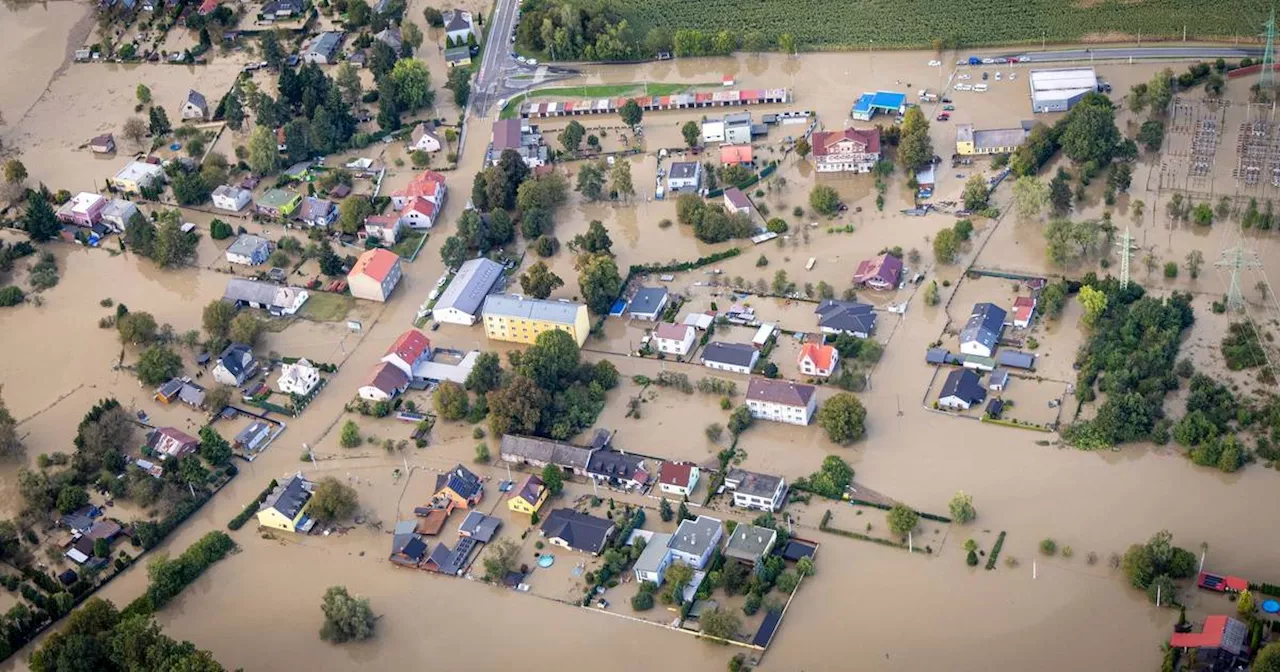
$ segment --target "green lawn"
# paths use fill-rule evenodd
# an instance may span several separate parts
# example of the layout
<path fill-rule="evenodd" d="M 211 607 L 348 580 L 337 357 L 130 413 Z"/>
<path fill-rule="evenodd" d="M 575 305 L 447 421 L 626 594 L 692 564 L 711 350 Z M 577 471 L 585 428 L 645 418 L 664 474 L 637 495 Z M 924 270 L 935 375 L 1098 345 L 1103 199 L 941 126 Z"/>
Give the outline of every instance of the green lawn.
<path fill-rule="evenodd" d="M 348 295 L 328 292 L 312 291 L 307 301 L 299 311 L 298 316 L 307 319 L 324 322 L 344 321 L 355 303 L 355 299 Z"/>
<path fill-rule="evenodd" d="M 419 245 L 420 241 L 427 237 L 428 233 L 412 230 L 407 230 L 403 232 L 403 237 L 390 249 L 403 259 L 412 261 L 412 258 Z"/>
<path fill-rule="evenodd" d="M 517 117 L 522 103 L 529 98 L 553 98 L 570 99 L 619 97 L 627 95 L 642 95 L 657 96 L 670 95 L 684 92 L 694 89 L 718 86 L 714 84 L 692 84 L 653 82 L 647 85 L 632 83 L 597 85 L 588 85 L 572 87 L 553 87 L 534 90 L 511 98 L 501 112 L 499 119 L 508 119 Z"/>

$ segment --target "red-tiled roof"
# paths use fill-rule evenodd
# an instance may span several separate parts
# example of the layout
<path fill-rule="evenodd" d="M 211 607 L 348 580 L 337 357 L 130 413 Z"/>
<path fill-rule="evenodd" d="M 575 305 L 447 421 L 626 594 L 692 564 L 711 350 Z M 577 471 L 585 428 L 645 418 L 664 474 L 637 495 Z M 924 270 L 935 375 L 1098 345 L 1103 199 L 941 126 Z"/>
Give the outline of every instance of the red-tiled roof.
<path fill-rule="evenodd" d="M 220 0 L 204 0 L 204 1 L 199 8 L 198 13 L 201 15 L 207 15 L 215 11 L 220 3 Z"/>
<path fill-rule="evenodd" d="M 813 343 L 806 343 L 801 349 L 798 360 L 802 362 L 807 359 L 812 361 L 817 368 L 821 370 L 827 370 L 832 369 L 837 358 L 838 354 L 836 349 L 832 346 Z"/>
<path fill-rule="evenodd" d="M 370 372 L 366 378 L 363 386 L 373 387 L 387 394 L 391 395 L 408 384 L 408 379 L 404 372 L 392 364 L 385 362 L 380 362 Z"/>
<path fill-rule="evenodd" d="M 1223 615 L 1211 615 L 1206 617 L 1203 631 L 1198 633 L 1191 632 L 1187 633 L 1174 633 L 1171 638 L 1170 643 L 1172 647 L 1200 648 L 1218 648 L 1221 644 L 1230 617 Z"/>
<path fill-rule="evenodd" d="M 411 365 L 430 350 L 430 341 L 423 333 L 415 329 L 410 329 L 400 335 L 387 351 L 386 355 L 396 354 L 401 360 Z"/>
<path fill-rule="evenodd" d="M 393 252 L 383 249 L 371 249 L 360 255 L 348 276 L 367 275 L 380 283 L 384 280 L 399 261 L 399 257 Z"/>
<path fill-rule="evenodd" d="M 392 195 L 410 198 L 421 197 L 432 198 L 437 194 L 438 190 L 445 182 L 445 177 L 438 172 L 427 170 L 418 175 L 402 190 L 397 191 Z"/>
<path fill-rule="evenodd" d="M 751 145 L 722 145 L 720 149 L 720 159 L 723 164 L 750 163 L 753 159 L 753 151 Z"/>
<path fill-rule="evenodd" d="M 665 462 L 660 466 L 659 473 L 659 482 L 664 484 L 673 485 L 681 487 L 688 487 L 690 481 L 692 470 L 695 465 L 688 463 Z"/>
<path fill-rule="evenodd" d="M 1035 301 L 1032 297 L 1026 296 L 1020 296 L 1015 299 L 1013 306 L 1014 317 L 1017 321 L 1027 321 L 1030 319 L 1035 306 Z"/>
<path fill-rule="evenodd" d="M 847 128 L 842 131 L 822 131 L 813 133 L 811 142 L 812 152 L 815 156 L 824 156 L 831 152 L 838 143 L 845 141 L 852 141 L 864 145 L 866 153 L 878 153 L 880 149 L 880 143 L 879 132 L 874 129 L 865 129 Z"/>
<path fill-rule="evenodd" d="M 407 204 L 403 210 L 405 212 L 416 212 L 428 218 L 434 218 L 436 211 L 436 204 L 422 197 L 416 197 Z"/>

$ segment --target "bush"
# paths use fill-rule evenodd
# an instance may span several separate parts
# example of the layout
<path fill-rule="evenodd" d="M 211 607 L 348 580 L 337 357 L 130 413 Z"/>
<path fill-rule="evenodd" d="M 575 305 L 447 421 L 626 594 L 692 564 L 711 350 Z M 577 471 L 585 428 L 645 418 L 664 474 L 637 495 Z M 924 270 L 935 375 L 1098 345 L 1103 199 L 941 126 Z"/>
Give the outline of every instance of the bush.
<path fill-rule="evenodd" d="M 973 550 L 969 550 L 967 553 L 966 562 L 968 566 L 972 567 L 976 567 L 979 563 L 978 554 Z"/>
<path fill-rule="evenodd" d="M 1163 271 L 1164 277 L 1170 279 L 1176 278 L 1178 274 L 1178 266 L 1176 262 L 1169 261 L 1165 263 Z"/>
<path fill-rule="evenodd" d="M 1052 556 L 1056 554 L 1057 550 L 1056 542 L 1050 538 L 1046 538 L 1040 542 L 1039 547 L 1041 553 L 1047 556 Z"/>
<path fill-rule="evenodd" d="M 249 519 L 255 515 L 258 510 L 258 505 L 265 501 L 272 491 L 276 488 L 278 484 L 276 480 L 272 479 L 268 485 L 257 497 L 252 504 L 246 506 L 243 511 L 230 521 L 227 526 L 229 529 L 234 531 L 240 529 Z"/>

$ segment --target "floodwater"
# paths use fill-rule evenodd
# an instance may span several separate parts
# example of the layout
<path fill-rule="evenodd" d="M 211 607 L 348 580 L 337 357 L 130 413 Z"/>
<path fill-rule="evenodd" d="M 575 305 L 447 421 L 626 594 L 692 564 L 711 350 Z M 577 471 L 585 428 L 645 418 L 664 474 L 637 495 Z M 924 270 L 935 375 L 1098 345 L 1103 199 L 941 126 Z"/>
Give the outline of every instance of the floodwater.
<path fill-rule="evenodd" d="M 1208 568 L 1273 582 L 1278 550 L 1266 535 L 1254 532 L 1250 517 L 1277 504 L 1274 474 L 1255 465 L 1231 476 L 1195 467 L 1171 449 L 1089 453 L 1035 444 L 1043 436 L 934 413 L 923 408 L 931 373 L 921 354 L 977 297 L 963 283 L 953 306 L 927 307 L 913 298 L 907 313 L 876 335 L 887 348 L 862 399 L 868 410 L 868 437 L 848 449 L 830 444 L 819 428 L 758 423 L 741 437 L 745 467 L 796 478 L 814 471 L 826 455 L 838 454 L 855 466 L 858 482 L 923 510 L 942 513 L 957 489 L 973 494 L 980 518 L 971 526 L 920 530 L 926 540 L 941 539 L 934 557 L 905 557 L 902 551 L 823 534 L 815 529 L 825 502 L 798 508 L 800 532 L 823 542 L 816 577 L 803 586 L 761 668 L 768 670 L 825 669 L 1140 669 L 1153 667 L 1177 614 L 1152 608 L 1104 560 L 1165 527 L 1188 549 L 1209 544 Z M 345 334 L 339 326 L 302 323 L 269 337 L 265 347 L 283 354 L 302 353 L 341 364 L 328 386 L 272 446 L 157 551 L 178 552 L 207 531 L 221 528 L 271 479 L 296 472 L 358 480 L 362 506 L 384 531 L 358 528 L 341 537 L 271 538 L 248 526 L 233 534 L 244 551 L 217 564 L 157 617 L 169 633 L 210 649 L 226 667 L 352 669 L 420 664 L 471 666 L 521 658 L 531 669 L 550 669 L 567 649 L 608 662 L 609 669 L 649 670 L 659 655 L 693 670 L 720 669 L 734 650 L 662 630 L 483 585 L 394 569 L 385 560 L 388 527 L 424 493 L 416 471 L 407 486 L 390 475 L 397 465 L 439 470 L 471 461 L 476 441 L 467 425 L 441 423 L 429 448 L 387 454 L 378 443 L 343 450 L 334 430 L 367 370 L 411 320 L 441 271 L 439 249 L 466 201 L 471 176 L 481 165 L 491 121 L 472 119 L 443 220 L 387 304 L 361 306 L 362 332 Z M 194 421 L 179 409 L 160 409 L 127 373 L 111 370 L 121 351 L 114 333 L 96 328 L 103 297 L 152 313 L 179 332 L 199 327 L 201 306 L 221 294 L 226 276 L 208 269 L 221 248 L 204 241 L 198 268 L 162 272 L 131 255 L 58 246 L 62 282 L 44 293 L 44 304 L 0 312 L 0 332 L 9 351 L 44 355 L 0 360 L 8 407 L 21 422 L 30 454 L 69 449 L 74 426 L 94 400 L 108 395 L 174 423 Z M 932 268 L 929 240 L 951 217 L 902 218 L 901 174 L 894 176 L 884 213 L 876 212 L 870 177 L 818 179 L 806 162 L 778 153 L 781 180 L 755 200 L 797 227 L 819 223 L 782 244 L 766 243 L 720 265 L 726 278 L 769 279 L 781 268 L 798 284 L 823 280 L 842 292 L 857 261 L 892 246 L 918 249 L 929 273 L 954 282 L 941 296 L 951 298 L 960 267 Z M 936 88 L 947 74 L 924 66 L 931 53 L 896 52 L 685 60 L 642 66 L 587 67 L 584 81 L 716 81 L 727 71 L 748 87 L 794 86 L 797 109 L 815 110 L 825 128 L 843 127 L 854 98 L 864 90 Z M 656 148 L 679 146 L 679 113 L 646 117 L 646 151 L 632 166 L 638 197 L 621 205 L 583 203 L 576 195 L 557 215 L 556 236 L 564 243 L 597 218 L 609 227 L 619 265 L 695 257 L 734 246 L 699 244 L 681 224 L 660 228 L 661 219 L 675 219 L 674 203 L 648 200 L 657 171 Z M 650 388 L 639 419 L 625 417 L 627 397 L 639 393 L 630 376 L 677 367 L 695 380 L 705 373 L 695 366 L 614 355 L 613 340 L 588 342 L 586 359 L 610 358 L 625 378 L 597 424 L 618 430 L 617 445 L 641 453 L 702 461 L 719 450 L 702 435 L 705 424 L 727 420 L 715 397 Z M 143 79 L 167 101 L 204 77 L 212 90 L 235 70 L 210 68 L 73 66 L 35 107 L 53 111 L 108 89 L 101 109 L 115 124 L 130 115 L 132 86 Z M 61 122 L 30 115 L 14 127 L 32 175 L 55 187 L 84 188 L 107 171 L 70 147 L 96 132 L 98 121 L 75 121 L 76 137 L 58 138 Z M 998 225 L 982 222 L 962 260 L 1048 271 L 1037 225 L 1006 218 Z M 320 596 L 333 583 L 369 597 L 380 618 L 376 639 L 337 648 L 318 641 Z M 1027 116 L 1025 71 L 986 94 L 959 94 L 953 122 L 1010 125 Z M 832 221 L 790 214 L 817 180 L 834 184 L 850 205 L 850 212 Z M 1059 324 L 1042 329 L 1056 369 L 1066 362 L 1079 339 L 1073 307 Z M 963 564 L 962 539 L 973 536 L 987 551 L 1001 530 L 1008 533 L 996 571 L 971 570 Z M 486 343 L 479 329 L 446 325 L 429 335 L 437 347 L 511 349 Z M 143 591 L 146 570 L 135 568 L 101 591 L 121 605 Z M 1099 66 L 1120 92 L 1150 76 L 1152 66 Z M 1162 256 L 1175 258 L 1200 239 L 1180 225 L 1161 238 Z M 407 439 L 409 425 L 360 418 L 365 435 Z M 578 294 L 571 254 L 562 249 L 551 265 L 567 282 L 555 297 Z M 1045 536 L 1075 548 L 1074 558 L 1036 559 L 1036 547 Z M 1230 607 L 1188 592 L 1192 619 Z M 948 123 L 934 123 L 934 144 L 945 157 L 953 140 Z M 964 178 L 942 181 L 938 200 L 958 197 Z M 298 461 L 303 442 L 316 448 L 318 465 Z M 50 158 L 27 157 L 32 147 L 59 148 Z M 15 493 L 0 488 L 0 505 L 15 510 Z M 441 65 L 429 42 L 424 54 L 435 74 Z M 62 53 L 40 60 L 51 78 Z M 65 34 L 80 16 L 61 8 Z M 1222 332 L 1207 326 L 1204 349 Z M 491 483 L 485 506 L 501 502 Z M 521 526 L 510 520 L 503 533 L 518 536 Z M 1104 559 L 1091 567 L 1084 558 L 1092 550 Z M 22 668 L 23 651 L 2 669 Z M 850 223 L 854 233 L 826 232 Z M 995 198 L 1007 208 L 1007 186 Z"/>

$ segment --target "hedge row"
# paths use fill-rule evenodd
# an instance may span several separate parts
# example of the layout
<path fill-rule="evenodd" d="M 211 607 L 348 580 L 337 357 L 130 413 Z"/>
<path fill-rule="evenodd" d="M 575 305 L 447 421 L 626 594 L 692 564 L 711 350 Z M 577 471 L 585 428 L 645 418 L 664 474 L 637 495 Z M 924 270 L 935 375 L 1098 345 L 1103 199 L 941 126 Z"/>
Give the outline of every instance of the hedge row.
<path fill-rule="evenodd" d="M 854 498 L 847 500 L 853 504 L 866 506 L 887 511 L 892 510 L 891 506 L 880 503 Z M 921 519 L 929 520 L 937 522 L 949 524 L 954 521 L 950 518 L 943 516 L 920 511 L 916 511 Z"/>
<path fill-rule="evenodd" d="M 1251 591 L 1261 593 L 1275 597 L 1280 597 L 1280 585 L 1268 583 L 1249 583 L 1248 586 Z"/>
<path fill-rule="evenodd" d="M 989 570 L 994 569 L 1006 535 L 1006 531 L 1001 531 L 998 536 L 997 540 L 994 544 L 984 569 Z"/>
<path fill-rule="evenodd" d="M 824 514 L 819 529 L 824 532 L 831 533 L 857 540 L 867 541 L 885 546 L 906 550 L 909 550 L 909 546 L 905 543 L 888 540 L 830 526 L 829 522 L 832 515 L 831 511 L 827 510 Z M 932 554 L 931 548 L 926 548 L 926 553 Z"/>
<path fill-rule="evenodd" d="M 237 547 L 234 541 L 223 531 L 211 531 L 194 543 L 176 558 L 158 557 L 152 560 L 148 570 L 150 581 L 146 592 L 128 605 L 122 612 L 122 616 L 149 615 L 161 608 L 179 594 L 214 563 L 224 558 Z"/>
<path fill-rule="evenodd" d="M 269 495 L 278 485 L 277 479 L 272 479 L 268 485 L 255 499 L 253 503 L 245 507 L 243 511 L 230 521 L 227 525 L 228 529 L 234 531 L 239 529 L 252 517 L 257 513 L 259 505 L 264 502 Z"/>
<path fill-rule="evenodd" d="M 743 251 L 736 247 L 728 250 L 703 257 L 691 262 L 682 262 L 671 264 L 654 264 L 632 265 L 629 269 L 629 275 L 645 273 L 679 272 L 691 270 L 738 256 Z"/>

